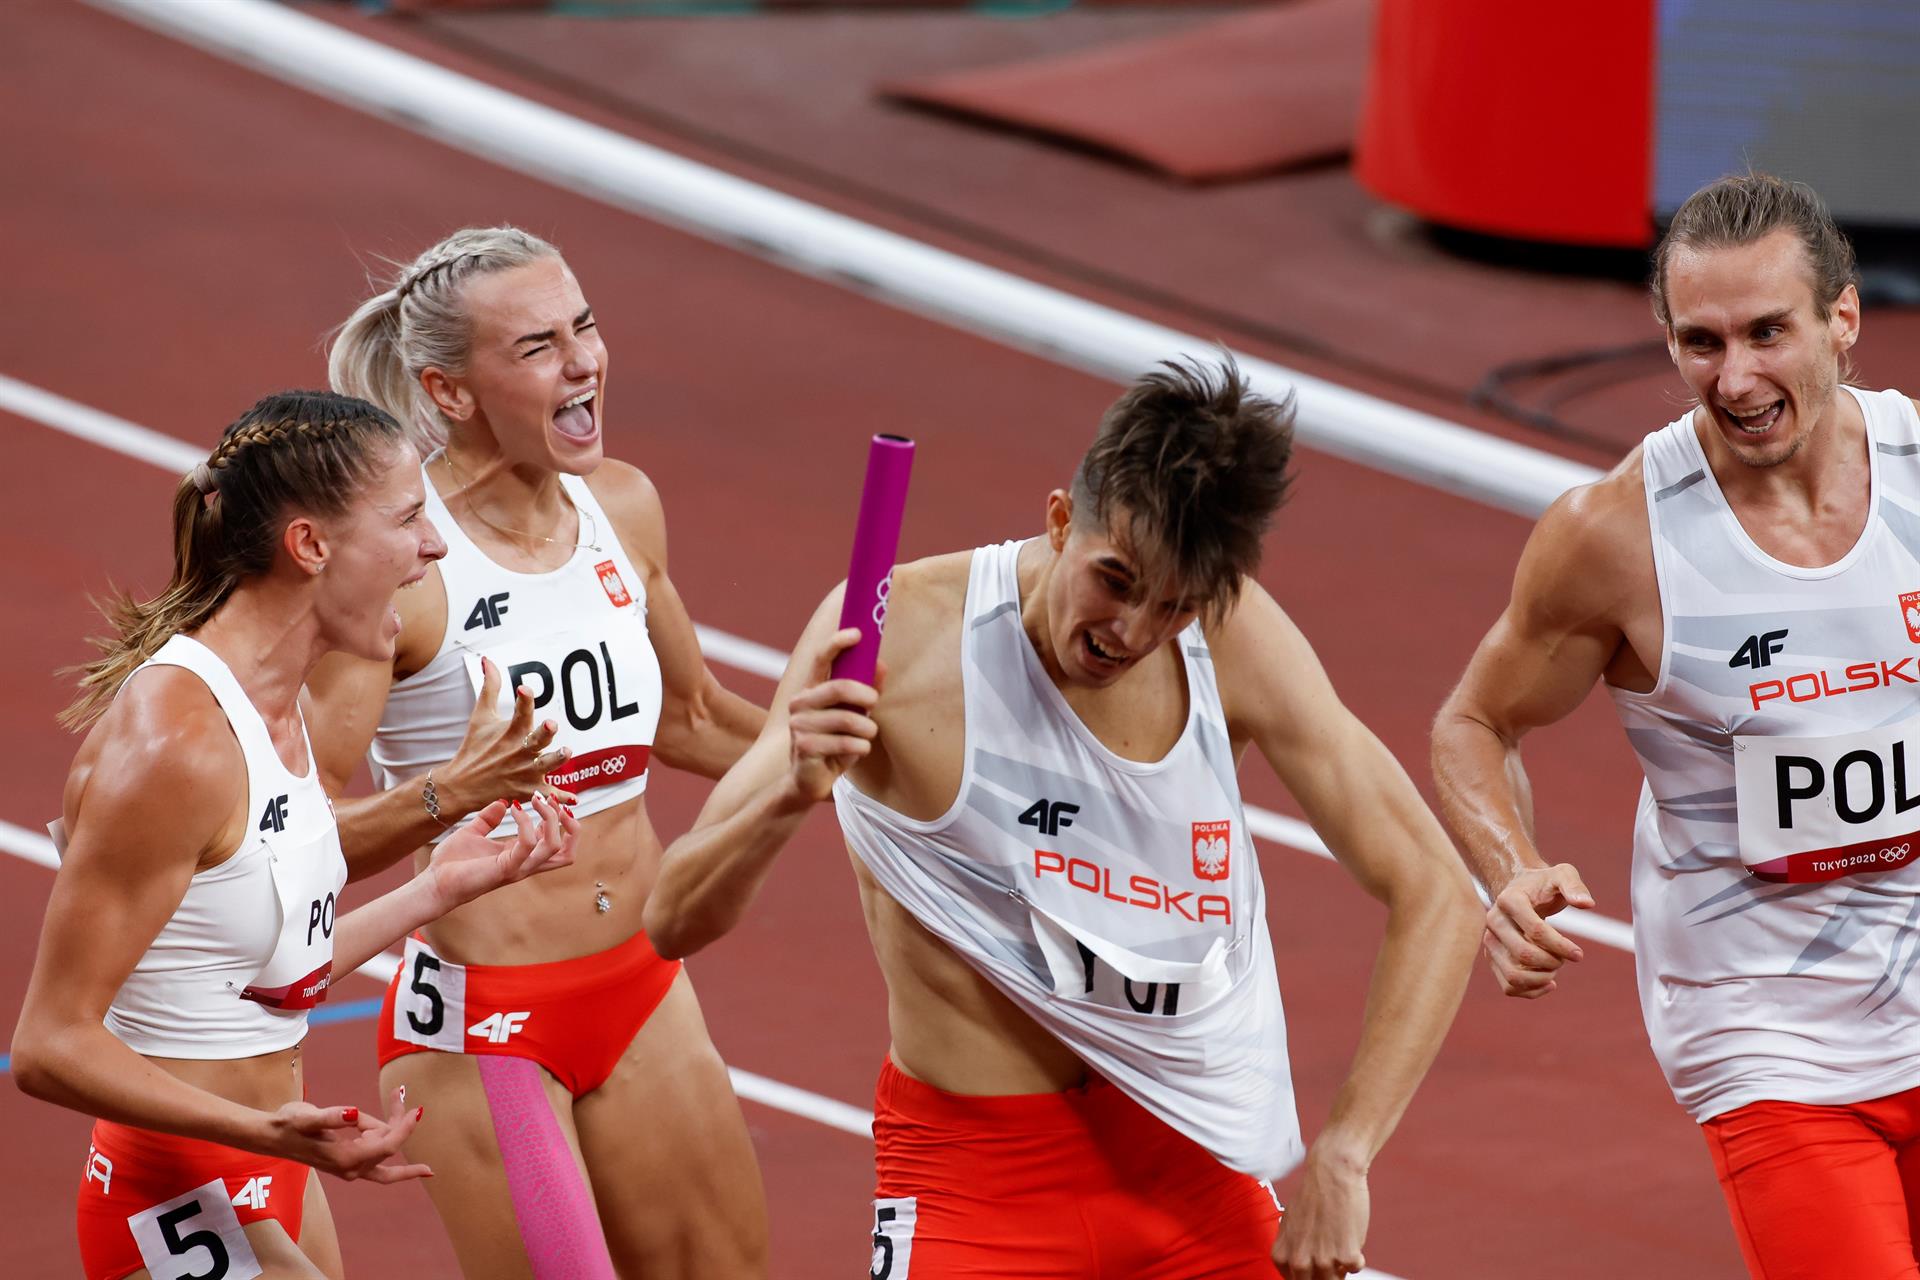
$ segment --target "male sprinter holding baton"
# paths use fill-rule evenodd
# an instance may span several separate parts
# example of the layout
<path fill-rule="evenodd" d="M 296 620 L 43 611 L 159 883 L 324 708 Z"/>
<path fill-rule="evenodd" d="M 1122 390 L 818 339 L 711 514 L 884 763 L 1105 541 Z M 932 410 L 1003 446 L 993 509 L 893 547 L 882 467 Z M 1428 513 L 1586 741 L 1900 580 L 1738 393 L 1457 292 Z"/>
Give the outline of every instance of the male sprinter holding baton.
<path fill-rule="evenodd" d="M 1310 646 L 1250 573 L 1288 480 L 1290 409 L 1253 396 L 1230 360 L 1219 369 L 1177 364 L 1145 376 L 1109 410 L 1071 485 L 1047 496 L 1043 536 L 905 564 L 894 572 L 886 617 L 883 690 L 826 676 L 829 660 L 858 634 L 835 630 L 841 591 L 821 605 L 796 650 L 765 733 L 719 785 L 695 829 L 669 848 L 645 921 L 662 954 L 687 954 L 731 928 L 810 805 L 832 795 L 854 861 L 874 947 L 888 985 L 892 1049 L 878 1081 L 875 1280 L 994 1276 L 1192 1280 L 1198 1277 L 1327 1280 L 1359 1270 L 1369 1214 L 1367 1172 L 1439 1046 L 1462 992 L 1478 922 L 1466 877 L 1402 769 L 1337 699 Z M 1321 1136 L 1302 1152 L 1261 880 L 1234 775 L 1249 743 L 1266 758 L 1349 872 L 1390 910 L 1358 1051 Z M 1268 1180 L 1289 1172 L 1305 1157 L 1306 1179 L 1280 1233 Z"/>
<path fill-rule="evenodd" d="M 1920 671 L 1920 414 L 1899 392 L 1861 392 L 1840 382 L 1860 321 L 1852 251 L 1811 189 L 1756 173 L 1712 183 L 1682 205 L 1655 254 L 1653 297 L 1673 359 L 1699 405 L 1647 440 L 1608 477 L 1560 498 L 1542 518 L 1521 558 L 1511 604 L 1480 648 L 1437 722 L 1432 750 L 1444 813 L 1493 897 L 1485 944 L 1504 991 L 1531 999 L 1554 989 L 1556 971 L 1580 950 L 1542 917 L 1594 902 L 1572 865 L 1548 865 L 1532 840 L 1531 801 L 1518 753 L 1523 734 L 1568 715 L 1603 677 L 1645 771 L 1631 876 L 1640 994 L 1653 1049 L 1679 1102 L 1703 1127 L 1751 1274 L 1770 1280 L 1920 1280 L 1913 1243 L 1920 1199 L 1920 984 L 1913 976 L 1920 903 Z"/>

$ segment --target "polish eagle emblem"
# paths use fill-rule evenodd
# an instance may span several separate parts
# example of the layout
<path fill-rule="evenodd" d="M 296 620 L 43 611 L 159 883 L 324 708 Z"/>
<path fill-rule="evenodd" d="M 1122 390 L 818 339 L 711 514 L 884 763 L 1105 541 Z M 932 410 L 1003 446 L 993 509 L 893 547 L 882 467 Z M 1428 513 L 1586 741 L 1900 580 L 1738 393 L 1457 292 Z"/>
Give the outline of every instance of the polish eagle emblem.
<path fill-rule="evenodd" d="M 1231 821 L 1211 821 L 1192 823 L 1192 847 L 1194 875 L 1201 879 L 1215 881 L 1227 879 L 1230 868 Z"/>

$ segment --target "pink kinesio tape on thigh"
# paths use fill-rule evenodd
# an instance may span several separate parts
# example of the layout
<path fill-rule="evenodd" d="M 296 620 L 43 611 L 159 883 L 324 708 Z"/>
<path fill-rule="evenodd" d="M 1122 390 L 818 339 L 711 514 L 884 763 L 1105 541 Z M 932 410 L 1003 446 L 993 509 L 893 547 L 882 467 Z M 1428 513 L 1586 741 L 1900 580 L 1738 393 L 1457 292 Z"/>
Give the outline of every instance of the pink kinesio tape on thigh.
<path fill-rule="evenodd" d="M 527 1059 L 482 1054 L 477 1061 L 508 1183 L 515 1218 L 535 1280 L 616 1280 L 610 1256 L 588 1189 L 548 1101 L 538 1066 Z"/>

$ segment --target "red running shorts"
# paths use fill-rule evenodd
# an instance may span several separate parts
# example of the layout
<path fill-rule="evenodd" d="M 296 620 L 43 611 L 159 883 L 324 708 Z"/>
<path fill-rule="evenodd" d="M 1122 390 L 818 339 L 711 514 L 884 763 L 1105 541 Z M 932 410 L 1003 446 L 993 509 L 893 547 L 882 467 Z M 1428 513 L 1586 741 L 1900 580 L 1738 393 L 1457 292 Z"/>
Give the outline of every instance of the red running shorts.
<path fill-rule="evenodd" d="M 1268 1184 L 1229 1169 L 1104 1080 L 1060 1093 L 983 1097 L 949 1094 L 905 1075 L 888 1060 L 876 1088 L 876 1191 L 871 1280 L 1084 1280 L 1088 1277 L 1126 1277 L 1130 1280 L 1275 1280 L 1270 1257 L 1281 1214 Z"/>
<path fill-rule="evenodd" d="M 1887 1097 L 1853 1104 L 1815 1105 L 1761 1100 L 1714 1118 L 1702 1124 L 1749 1271 L 1756 1280 L 1920 1280 L 1914 1242 L 1920 1235 L 1920 1087 Z"/>
<path fill-rule="evenodd" d="M 158 1280 L 190 1276 L 220 1276 L 224 1280 L 246 1280 L 263 1274 L 242 1226 L 269 1218 L 281 1223 L 290 1239 L 299 1241 L 308 1168 L 298 1162 L 250 1153 L 208 1142 L 97 1120 L 78 1196 L 78 1237 L 86 1280 L 119 1280 L 145 1267 Z"/>
<path fill-rule="evenodd" d="M 544 1068 L 577 1099 L 606 1081 L 634 1036 L 664 998 L 683 965 L 660 958 L 643 932 L 606 951 L 568 960 L 517 966 L 460 965 L 437 956 L 419 937 L 408 939 L 402 964 L 387 988 L 377 1032 L 377 1056 L 381 1067 L 403 1055 L 431 1050 L 471 1054 L 496 1054 L 529 1059 Z"/>

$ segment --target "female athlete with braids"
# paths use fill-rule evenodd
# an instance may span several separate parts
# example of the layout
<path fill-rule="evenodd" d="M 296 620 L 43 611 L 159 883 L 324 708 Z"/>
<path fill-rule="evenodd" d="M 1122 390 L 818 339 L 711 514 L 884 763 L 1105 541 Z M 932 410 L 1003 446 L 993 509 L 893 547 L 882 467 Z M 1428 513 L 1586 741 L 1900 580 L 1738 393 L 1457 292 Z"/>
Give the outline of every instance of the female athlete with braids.
<path fill-rule="evenodd" d="M 333 661 L 315 677 L 326 735 L 315 743 L 324 773 L 343 783 L 367 749 L 397 857 L 437 829 L 422 813 L 454 818 L 485 802 L 449 759 L 471 714 L 505 695 L 531 731 L 517 749 L 550 773 L 543 787 L 574 803 L 582 826 L 575 866 L 452 913 L 409 942 L 377 1029 L 383 1083 L 433 1107 L 435 1125 L 408 1138 L 408 1157 L 430 1161 L 439 1175 L 428 1188 L 469 1278 L 564 1274 L 743 1279 L 765 1273 L 764 1195 L 744 1121 L 686 975 L 655 953 L 640 925 L 661 850 L 643 799 L 651 761 L 718 778 L 757 737 L 765 712 L 722 689 L 706 668 L 689 618 L 668 576 L 664 514 L 652 483 L 634 467 L 602 456 L 608 354 L 578 282 L 553 246 L 514 228 L 464 229 L 424 253 L 344 324 L 330 355 L 334 388 L 379 402 L 432 447 L 424 467 L 427 509 L 448 540 L 448 554 L 400 604 L 402 631 L 391 661 Z"/>
<path fill-rule="evenodd" d="M 308 1009 L 324 998 L 334 972 L 349 972 L 410 930 L 491 889 L 569 862 L 578 824 L 544 799 L 512 842 L 486 838 L 500 803 L 441 845 L 422 876 L 350 913 L 336 914 L 347 872 L 340 833 L 316 771 L 302 682 L 330 650 L 379 661 L 392 654 L 398 623 L 392 604 L 397 588 L 420 579 L 445 548 L 424 514 L 416 454 L 392 418 L 365 402 L 323 393 L 290 393 L 264 398 L 227 430 L 218 448 L 181 485 L 174 503 L 175 570 L 167 591 L 145 603 L 122 597 L 109 614 L 115 625 L 65 722 L 91 726 L 65 783 L 62 854 L 13 1046 L 12 1074 L 24 1092 L 97 1116 L 79 1195 L 80 1248 L 87 1278 L 225 1279 L 341 1276 L 340 1248 L 314 1169 L 389 1183 L 431 1174 L 424 1164 L 388 1163 L 422 1118 L 396 1095 L 382 1120 L 352 1108 L 308 1105 L 301 1056 Z"/>

